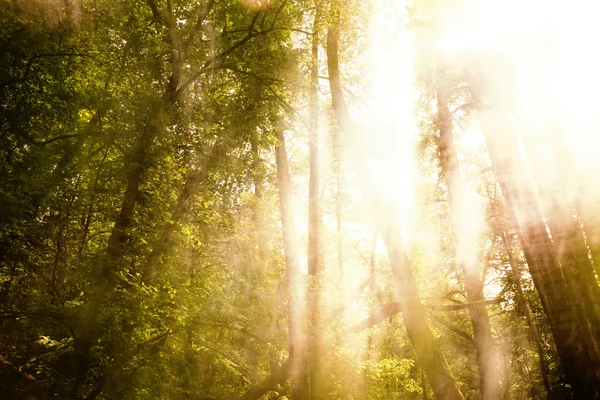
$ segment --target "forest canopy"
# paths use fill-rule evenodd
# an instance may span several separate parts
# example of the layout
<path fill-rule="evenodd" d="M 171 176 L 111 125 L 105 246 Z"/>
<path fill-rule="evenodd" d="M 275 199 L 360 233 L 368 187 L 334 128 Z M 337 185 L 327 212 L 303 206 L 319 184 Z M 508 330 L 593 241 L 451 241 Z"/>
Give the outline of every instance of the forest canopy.
<path fill-rule="evenodd" d="M 600 399 L 600 167 L 596 93 L 600 90 L 600 60 L 595 56 L 598 7 L 591 1 L 562 2 L 534 0 L 0 0 L 0 397 L 7 399 L 293 399 Z"/>

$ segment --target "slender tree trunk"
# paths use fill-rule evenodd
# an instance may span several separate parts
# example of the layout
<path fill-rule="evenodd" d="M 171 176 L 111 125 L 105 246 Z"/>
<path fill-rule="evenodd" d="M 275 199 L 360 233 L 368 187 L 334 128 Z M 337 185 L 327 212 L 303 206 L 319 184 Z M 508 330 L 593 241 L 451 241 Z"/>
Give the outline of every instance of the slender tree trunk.
<path fill-rule="evenodd" d="M 96 171 L 92 184 L 88 186 L 90 193 L 87 209 L 85 214 L 80 243 L 79 244 L 77 254 L 77 264 L 79 268 L 83 260 L 82 258 L 84 250 L 87 244 L 90 226 L 92 222 L 94 208 L 99 179 L 110 149 L 108 145 Z"/>
<path fill-rule="evenodd" d="M 582 223 L 586 238 L 586 243 L 590 250 L 590 251 L 594 265 L 596 276 L 600 277 L 600 202 L 598 198 L 587 199 L 579 199 L 577 206 L 580 222 Z"/>
<path fill-rule="evenodd" d="M 340 282 L 343 282 L 344 276 L 344 262 L 343 245 L 342 222 L 342 206 L 341 187 L 340 183 L 341 179 L 341 172 L 339 171 L 337 172 L 336 183 L 337 183 L 336 188 L 337 189 L 336 196 L 336 229 L 337 251 L 338 271 L 339 269 Z"/>
<path fill-rule="evenodd" d="M 254 186 L 254 193 L 257 199 L 261 200 L 263 196 L 264 180 L 263 174 L 259 171 L 262 169 L 262 161 L 260 155 L 260 149 L 259 145 L 258 140 L 259 133 L 256 131 L 251 134 L 250 142 L 252 151 L 252 175 Z"/>
<path fill-rule="evenodd" d="M 500 395 L 500 388 L 497 364 L 497 359 L 492 338 L 489 319 L 485 305 L 481 303 L 484 299 L 483 284 L 480 277 L 481 273 L 477 256 L 477 240 L 468 229 L 463 211 L 466 202 L 464 194 L 465 190 L 460 171 L 458 158 L 453 136 L 452 117 L 449 110 L 448 104 L 451 87 L 448 67 L 444 62 L 442 56 L 438 56 L 438 62 L 436 74 L 436 84 L 439 130 L 439 138 L 441 169 L 446 183 L 450 205 L 451 222 L 456 251 L 456 260 L 462 270 L 468 302 L 479 305 L 468 308 L 474 335 L 481 390 L 483 399 L 498 399 Z"/>
<path fill-rule="evenodd" d="M 421 383 L 422 387 L 423 395 L 424 400 L 428 400 L 427 385 L 425 377 L 425 374 L 422 368 L 420 373 L 421 377 Z"/>
<path fill-rule="evenodd" d="M 153 99 L 141 127 L 140 137 L 134 150 L 130 155 L 127 176 L 127 184 L 120 211 L 110 235 L 106 252 L 108 261 L 102 269 L 99 287 L 107 286 L 103 290 L 110 291 L 114 285 L 114 275 L 118 272 L 124 253 L 127 237 L 127 232 L 132 222 L 135 206 L 139 199 L 139 189 L 144 174 L 150 165 L 149 152 L 155 139 L 164 129 L 168 122 L 172 119 L 173 111 L 179 92 L 186 52 L 186 46 L 176 27 L 176 19 L 169 1 L 166 13 L 161 13 L 155 2 L 148 2 L 155 18 L 166 26 L 170 41 L 170 48 L 172 57 L 169 79 L 160 98 Z"/>
<path fill-rule="evenodd" d="M 496 60 L 489 55 L 473 56 L 467 60 L 466 71 L 473 98 L 477 108 L 480 122 L 491 157 L 493 168 L 515 225 L 528 265 L 550 325 L 561 361 L 569 384 L 578 398 L 593 399 L 600 399 L 600 359 L 593 335 L 590 330 L 590 324 L 584 309 L 569 287 L 569 273 L 565 273 L 561 267 L 556 249 L 548 234 L 547 228 L 538 206 L 528 168 L 521 158 L 520 145 L 514 126 L 503 83 L 497 76 Z"/>
<path fill-rule="evenodd" d="M 309 398 L 309 387 L 308 376 L 306 372 L 305 341 L 302 319 L 301 284 L 298 249 L 294 218 L 292 192 L 287 155 L 283 133 L 278 133 L 279 144 L 275 148 L 277 168 L 277 177 L 279 189 L 279 196 L 283 233 L 284 251 L 286 266 L 286 274 L 288 289 L 288 344 L 289 352 L 288 365 L 292 388 L 292 398 L 302 400 Z"/>
<path fill-rule="evenodd" d="M 394 210 L 390 207 L 374 203 L 370 204 L 377 228 L 381 232 L 388 254 L 398 293 L 401 299 L 405 326 L 410 340 L 417 355 L 418 361 L 425 371 L 437 399 L 460 399 L 464 398 L 449 370 L 430 329 L 425 318 L 425 310 L 420 300 L 416 284 L 406 252 L 400 232 L 393 222 Z M 332 6 L 334 17 L 327 36 L 327 58 L 333 108 L 340 130 L 349 144 L 354 145 L 351 141 L 356 140 L 353 124 L 343 97 L 340 76 L 338 54 L 340 1 L 333 1 Z M 369 197 L 368 173 L 364 160 L 356 149 L 349 149 L 357 156 L 353 162 L 365 197 Z"/>
<path fill-rule="evenodd" d="M 529 326 L 531 334 L 531 340 L 533 341 L 537 351 L 540 368 L 540 372 L 544 386 L 549 397 L 551 391 L 548 375 L 548 368 L 546 364 L 541 337 L 534 321 L 528 301 L 524 293 L 521 283 L 521 271 L 519 265 L 514 259 L 511 247 L 506 237 L 506 233 L 501 233 L 501 236 L 506 253 L 508 258 L 511 271 L 517 291 L 517 297 L 526 317 L 527 325 Z"/>
<path fill-rule="evenodd" d="M 309 157 L 309 189 L 308 212 L 308 240 L 307 259 L 309 282 L 307 298 L 308 302 L 307 309 L 309 317 L 309 345 L 310 349 L 308 362 L 310 375 L 311 399 L 316 400 L 325 399 L 324 381 L 322 375 L 321 344 L 322 339 L 320 307 L 322 278 L 322 268 L 319 255 L 320 248 L 319 183 L 319 147 L 318 122 L 319 116 L 318 81 L 319 59 L 318 53 L 319 47 L 319 5 L 317 1 L 313 27 L 311 58 L 310 108 Z"/>
<path fill-rule="evenodd" d="M 370 294 L 369 311 L 371 315 L 375 312 L 375 308 L 379 303 L 377 296 L 378 295 L 376 277 L 376 266 L 377 244 L 378 236 L 377 232 L 374 232 L 371 241 L 371 250 L 369 264 L 369 272 L 370 270 L 369 283 L 370 287 L 369 290 Z M 369 398 L 369 385 L 368 379 L 370 372 L 370 366 L 373 349 L 373 334 L 369 333 L 367 337 L 367 343 L 362 361 L 365 362 L 364 390 L 365 398 Z"/>
<path fill-rule="evenodd" d="M 81 325 L 74 345 L 76 355 L 79 359 L 79 367 L 77 373 L 77 386 L 84 382 L 90 367 L 90 350 L 95 340 L 103 334 L 107 314 L 114 312 L 115 307 L 108 307 L 113 299 L 113 292 L 119 283 L 118 274 L 122 269 L 128 245 L 128 234 L 134 218 L 134 211 L 139 200 L 140 185 L 150 164 L 150 152 L 156 139 L 172 119 L 175 105 L 179 96 L 216 63 L 226 58 L 253 38 L 262 34 L 253 32 L 253 28 L 260 14 L 255 14 L 247 35 L 226 49 L 209 57 L 203 64 L 200 70 L 194 77 L 182 83 L 182 76 L 186 59 L 187 49 L 202 26 L 215 2 L 211 0 L 206 4 L 195 27 L 185 41 L 181 35 L 182 31 L 177 25 L 177 20 L 169 1 L 165 12 L 161 11 L 155 1 L 148 1 L 148 5 L 151 9 L 156 23 L 164 25 L 170 38 L 171 62 L 169 79 L 160 98 L 154 98 L 150 103 L 144 120 L 140 122 L 139 138 L 126 163 L 126 185 L 119 213 L 113 226 L 106 250 L 106 258 L 95 281 L 90 294 L 88 314 Z M 108 353 L 112 355 L 131 345 L 126 338 L 123 343 L 119 343 L 108 349 Z M 167 246 L 163 245 L 163 249 L 152 255 L 148 265 L 156 263 Z M 185 210 L 188 195 L 184 193 L 177 203 L 184 205 L 174 211 Z M 174 227 L 168 227 L 163 233 L 167 242 L 174 231 Z M 99 377 L 104 378 L 105 374 L 101 373 Z"/>

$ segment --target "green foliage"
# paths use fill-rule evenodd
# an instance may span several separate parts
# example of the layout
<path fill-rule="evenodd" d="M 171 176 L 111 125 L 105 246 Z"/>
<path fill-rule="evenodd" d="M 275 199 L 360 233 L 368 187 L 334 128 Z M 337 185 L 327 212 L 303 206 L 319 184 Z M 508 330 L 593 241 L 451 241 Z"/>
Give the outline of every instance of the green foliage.
<path fill-rule="evenodd" d="M 313 19 L 317 11 L 330 15 L 329 2 L 273 0 L 262 10 L 249 9 L 242 1 L 150 0 L 0 1 L 0 389 L 15 397 L 29 395 L 39 398 L 168 399 L 234 399 L 255 386 L 288 358 L 288 287 L 279 213 L 279 191 L 273 149 L 281 132 L 291 139 L 289 153 L 300 222 L 304 221 L 306 197 L 301 193 L 307 179 L 307 111 Z M 432 396 L 399 316 L 392 316 L 348 340 L 344 330 L 398 298 L 384 253 L 371 255 L 371 220 L 342 161 L 343 145 L 331 121 L 326 92 L 320 98 L 322 142 L 322 192 L 323 332 L 328 351 L 322 358 L 328 398 L 359 399 L 414 399 Z M 470 322 L 464 310 L 445 313 L 436 308 L 465 302 L 453 247 L 447 190 L 440 182 L 438 142 L 434 98 L 431 10 L 425 6 L 412 9 L 420 96 L 416 116 L 420 131 L 419 194 L 424 201 L 416 208 L 409 246 L 414 271 L 433 331 L 463 392 L 473 399 L 480 397 Z M 507 264 L 506 249 L 486 247 L 502 226 L 512 239 L 501 200 L 490 198 L 480 252 L 491 260 L 489 270 L 505 303 L 491 307 L 494 340 L 501 354 L 502 378 L 509 398 L 525 398 L 544 393 L 530 331 Z M 364 113 L 360 98 L 365 82 L 368 17 L 376 4 L 348 1 L 343 10 L 341 54 L 345 64 L 351 109 Z M 560 393 L 562 372 L 540 302 L 527 274 L 520 280 L 544 341 L 544 354 L 555 390 Z M 490 169 L 485 151 L 479 148 L 464 156 L 471 171 Z M 291 399 L 291 385 L 278 381 L 263 398 Z M 490 195 L 496 184 L 491 173 L 484 172 L 476 190 Z M 470 102 L 469 93 L 457 89 L 449 101 L 457 107 Z M 455 116 L 460 123 L 472 123 L 471 107 L 467 105 Z M 121 240 L 111 243 L 120 221 L 125 228 Z M 453 70 L 451 83 L 458 88 L 465 78 Z M 128 210 L 124 200 L 134 187 L 136 193 Z M 319 33 L 322 54 L 327 16 Z M 353 292 L 367 278 L 371 279 L 359 294 Z M 322 58 L 318 75 L 328 75 Z M 595 253 L 600 246 L 590 238 L 590 250 Z"/>

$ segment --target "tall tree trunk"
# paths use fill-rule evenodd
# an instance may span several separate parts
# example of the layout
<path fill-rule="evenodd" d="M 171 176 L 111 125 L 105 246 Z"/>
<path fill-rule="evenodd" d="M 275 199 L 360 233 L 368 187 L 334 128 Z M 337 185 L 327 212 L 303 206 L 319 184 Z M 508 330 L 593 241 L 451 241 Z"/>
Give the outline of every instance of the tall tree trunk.
<path fill-rule="evenodd" d="M 375 231 L 372 236 L 370 257 L 369 262 L 369 272 L 370 270 L 369 283 L 370 286 L 369 291 L 369 313 L 372 314 L 375 312 L 375 307 L 379 305 L 378 293 L 376 277 L 376 265 L 377 247 L 378 235 Z M 363 357 L 363 363 L 365 363 L 364 384 L 364 394 L 365 398 L 369 398 L 369 384 L 368 379 L 370 372 L 370 366 L 373 350 L 373 334 L 369 333 L 367 337 L 367 343 Z"/>
<path fill-rule="evenodd" d="M 512 217 L 533 279 L 549 322 L 561 361 L 569 384 L 578 398 L 593 399 L 600 399 L 600 359 L 585 311 L 569 286 L 569 273 L 565 273 L 561 267 L 556 249 L 548 233 L 546 224 L 540 212 L 527 165 L 522 161 L 519 142 L 506 95 L 506 90 L 499 76 L 495 58 L 488 55 L 470 57 L 466 64 L 466 71 L 473 99 L 477 107 L 479 119 L 489 150 L 493 168 Z"/>
<path fill-rule="evenodd" d="M 593 337 L 600 339 L 600 289 L 594 268 L 593 259 L 589 257 L 588 247 L 586 243 L 579 216 L 573 214 L 585 214 L 585 210 L 574 206 L 580 202 L 580 193 L 569 190 L 572 170 L 568 167 L 573 166 L 573 160 L 566 150 L 567 146 L 561 126 L 551 108 L 544 113 L 544 124 L 540 126 L 529 124 L 521 117 L 518 96 L 510 90 L 516 85 L 509 68 L 504 68 L 504 76 L 507 81 L 509 100 L 521 139 L 538 188 L 543 215 L 548 224 L 567 285 L 574 296 L 578 296 L 584 306 Z M 587 224 L 585 228 L 593 234 L 593 227 Z M 600 345 L 597 339 L 596 348 Z"/>
<path fill-rule="evenodd" d="M 437 399 L 460 399 L 464 398 L 454 379 L 451 375 L 425 318 L 425 310 L 420 300 L 416 284 L 401 236 L 398 228 L 394 223 L 394 209 L 380 204 L 370 204 L 377 228 L 381 232 L 387 251 L 398 294 L 401 299 L 404 323 L 410 340 L 417 355 L 418 361 L 425 371 Z M 340 77 L 338 54 L 340 1 L 332 1 L 333 21 L 328 30 L 327 43 L 327 58 L 333 108 L 340 130 L 344 136 L 348 145 L 353 146 L 352 141 L 356 139 L 352 122 L 343 96 Z M 365 197 L 370 198 L 368 172 L 364 160 L 357 150 L 349 149 L 356 156 L 353 163 Z"/>
<path fill-rule="evenodd" d="M 279 142 L 275 149 L 277 169 L 277 177 L 279 189 L 279 196 L 282 224 L 287 283 L 288 287 L 288 339 L 289 357 L 287 361 L 292 388 L 292 398 L 301 400 L 309 398 L 309 387 L 308 376 L 306 372 L 306 361 L 305 336 L 302 321 L 301 284 L 298 249 L 294 218 L 292 192 L 287 155 L 283 133 L 279 132 L 278 137 Z"/>
<path fill-rule="evenodd" d="M 309 157 L 309 188 L 308 211 L 308 238 L 307 261 L 309 280 L 307 299 L 307 309 L 309 317 L 309 360 L 308 360 L 310 376 L 311 398 L 315 400 L 325 399 L 324 382 L 322 376 L 321 345 L 322 338 L 320 318 L 321 282 L 322 269 L 319 257 L 320 245 L 319 232 L 320 228 L 319 193 L 319 145 L 318 124 L 319 114 L 318 83 L 319 57 L 318 53 L 319 47 L 319 5 L 317 1 L 313 27 L 311 56 L 310 109 Z"/>
<path fill-rule="evenodd" d="M 173 96 L 176 86 L 172 86 L 172 78 L 162 97 L 154 101 L 143 125 L 141 134 L 135 149 L 130 156 L 130 162 L 128 166 L 127 184 L 120 211 L 111 232 L 106 251 L 107 257 L 92 289 L 88 314 L 92 318 L 85 318 L 81 325 L 75 345 L 75 352 L 78 359 L 76 386 L 76 392 L 86 379 L 90 366 L 90 351 L 94 342 L 102 335 L 107 314 L 111 312 L 109 304 L 112 298 L 112 293 L 118 282 L 118 273 L 122 265 L 122 260 L 126 252 L 127 232 L 131 225 L 134 214 L 134 209 L 139 199 L 139 188 L 144 174 L 148 167 L 148 153 L 155 138 L 161 130 L 164 122 L 166 108 L 174 102 Z M 109 353 L 122 351 L 117 349 L 123 344 L 115 342 Z M 105 373 L 101 373 L 99 380 L 104 379 Z"/>
<path fill-rule="evenodd" d="M 341 187 L 340 183 L 341 179 L 341 171 L 338 170 L 336 178 L 336 206 L 335 210 L 336 220 L 336 234 L 337 256 L 339 276 L 340 283 L 344 281 L 344 263 L 343 244 L 342 221 L 342 204 Z"/>
<path fill-rule="evenodd" d="M 484 300 L 483 285 L 477 252 L 478 245 L 477 240 L 468 229 L 463 211 L 466 200 L 464 195 L 465 191 L 460 171 L 458 158 L 453 136 L 452 118 L 448 105 L 451 87 L 449 69 L 440 54 L 436 71 L 436 87 L 438 114 L 440 159 L 442 173 L 446 183 L 450 205 L 450 216 L 456 251 L 456 260 L 462 270 L 468 302 L 476 305 L 468 308 L 474 335 L 482 399 L 498 399 L 500 395 L 500 388 L 497 364 L 497 359 L 492 338 L 489 319 L 486 307 L 482 302 Z"/>
<path fill-rule="evenodd" d="M 578 296 L 584 306 L 590 329 L 594 338 L 600 339 L 600 287 L 594 271 L 594 263 L 590 257 L 579 217 L 580 211 L 574 207 L 579 201 L 580 193 L 570 190 L 573 168 L 573 160 L 566 149 L 568 148 L 561 125 L 551 108 L 545 110 L 543 123 L 529 123 L 522 116 L 518 97 L 513 88 L 518 84 L 511 69 L 504 62 L 498 65 L 505 65 L 502 76 L 506 81 L 508 98 L 523 146 L 536 182 L 544 217 L 547 222 L 567 286 L 574 296 Z M 588 223 L 588 227 L 591 233 L 593 229 Z M 597 339 L 595 346 L 600 344 Z"/>
<path fill-rule="evenodd" d="M 139 198 L 139 188 L 144 174 L 148 167 L 148 153 L 154 140 L 162 129 L 166 115 L 166 108 L 172 104 L 173 94 L 168 87 L 163 96 L 152 104 L 135 149 L 130 156 L 127 177 L 127 184 L 119 214 L 111 231 L 106 252 L 109 260 L 103 267 L 101 281 L 106 282 L 115 282 L 114 274 L 118 271 L 118 267 L 124 254 L 124 249 L 127 239 L 127 232 L 132 222 L 135 206 Z"/>
<path fill-rule="evenodd" d="M 90 350 L 94 342 L 102 335 L 106 318 L 106 314 L 111 312 L 110 307 L 106 307 L 112 299 L 112 293 L 118 283 L 118 274 L 121 269 L 126 252 L 128 232 L 133 220 L 135 207 L 139 200 L 139 189 L 149 165 L 149 153 L 156 138 L 166 126 L 176 102 L 183 66 L 183 50 L 178 39 L 172 36 L 171 44 L 174 58 L 170 66 L 170 76 L 161 96 L 152 100 L 145 118 L 141 123 L 139 138 L 125 165 L 127 183 L 120 210 L 111 231 L 106 250 L 106 258 L 94 283 L 90 297 L 90 306 L 88 313 L 92 319 L 86 318 L 81 326 L 78 339 L 75 343 L 75 352 L 79 358 L 79 364 L 76 387 L 80 385 L 85 379 L 90 367 L 89 360 Z M 109 353 L 117 353 L 123 350 L 119 348 L 121 344 L 114 343 L 114 347 L 108 349 Z M 174 35 L 172 22 L 167 24 L 170 35 Z M 104 379 L 106 373 L 101 373 L 99 379 Z"/>

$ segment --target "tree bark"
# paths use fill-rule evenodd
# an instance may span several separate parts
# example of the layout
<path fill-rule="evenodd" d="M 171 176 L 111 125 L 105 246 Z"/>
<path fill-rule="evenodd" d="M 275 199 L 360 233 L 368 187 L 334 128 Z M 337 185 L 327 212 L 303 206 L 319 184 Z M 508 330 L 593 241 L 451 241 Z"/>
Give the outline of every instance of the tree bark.
<path fill-rule="evenodd" d="M 148 153 L 156 136 L 160 133 L 164 125 L 164 120 L 167 109 L 175 103 L 174 95 L 176 87 L 173 83 L 177 75 L 173 73 L 162 97 L 154 100 L 143 124 L 141 133 L 135 149 L 129 157 L 131 161 L 127 167 L 127 184 L 120 211 L 113 226 L 106 250 L 106 259 L 92 288 L 88 313 L 92 318 L 82 321 L 79 334 L 75 344 L 75 351 L 78 361 L 76 391 L 85 380 L 90 367 L 90 350 L 93 344 L 103 333 L 105 316 L 101 315 L 109 309 L 108 305 L 112 299 L 112 293 L 118 284 L 118 273 L 121 269 L 123 257 L 125 256 L 127 243 L 127 232 L 131 226 L 134 213 L 134 209 L 139 199 L 139 189 L 144 174 L 148 167 Z M 121 350 L 109 349 L 109 352 L 117 352 Z"/>

